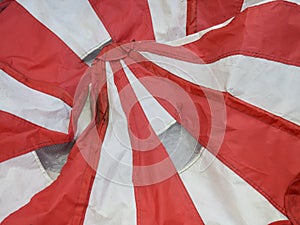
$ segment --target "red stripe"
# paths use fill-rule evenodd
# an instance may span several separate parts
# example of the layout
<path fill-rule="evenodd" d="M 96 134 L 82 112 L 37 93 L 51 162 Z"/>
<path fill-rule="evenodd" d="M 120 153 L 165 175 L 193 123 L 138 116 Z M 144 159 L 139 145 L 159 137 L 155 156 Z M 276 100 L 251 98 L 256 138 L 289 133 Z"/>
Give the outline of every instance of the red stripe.
<path fill-rule="evenodd" d="M 135 187 L 135 193 L 137 213 L 137 224 L 142 225 L 165 224 L 165 225 L 184 224 L 203 224 L 201 219 L 181 180 L 174 167 L 165 149 L 158 139 L 158 146 L 147 152 L 142 150 L 145 146 L 142 144 L 138 146 L 141 148 L 135 148 L 136 142 L 130 133 L 131 142 L 133 146 L 133 162 L 134 166 L 133 173 L 133 180 Z M 120 95 L 122 105 L 128 120 L 129 126 L 142 137 L 147 137 L 147 130 L 143 129 L 138 129 L 139 124 L 143 124 L 148 125 L 149 123 L 139 103 L 136 104 L 136 107 L 131 108 L 127 105 L 131 105 L 131 101 L 136 102 L 137 100 L 123 70 L 117 70 L 121 68 L 119 63 L 113 63 L 112 68 L 114 72 L 115 82 L 120 94 L 126 88 L 128 88 L 126 93 Z M 156 176 L 162 176 L 166 171 L 173 172 L 173 175 L 162 181 L 154 183 L 150 183 L 152 178 Z M 167 159 L 162 166 L 157 165 L 156 168 L 147 170 L 148 167 L 144 170 L 138 166 L 144 165 L 148 165 L 161 162 L 162 159 Z M 150 133 L 155 133 L 150 126 Z M 156 139 L 149 138 L 153 141 L 159 138 L 156 135 Z M 131 117 L 130 114 L 131 114 L 137 117 Z"/>
<path fill-rule="evenodd" d="M 130 0 L 123 1 L 115 0 L 104 0 L 100 1 L 94 0 L 89 0 L 102 22 L 110 34 L 114 42 L 130 42 L 134 40 L 155 40 L 154 33 L 152 26 L 152 23 L 150 11 L 147 0 L 138 0 L 140 1 Z"/>
<path fill-rule="evenodd" d="M 70 154 L 67 162 L 63 168 L 58 179 L 45 189 L 34 196 L 28 204 L 8 216 L 1 224 L 5 225 L 20 224 L 53 225 L 64 225 L 68 224 L 77 225 L 83 224 L 95 176 L 99 160 L 101 145 L 106 131 L 108 119 L 108 114 L 107 105 L 108 101 L 106 88 L 102 88 L 99 95 L 95 96 L 97 103 L 92 100 L 92 104 L 97 104 L 97 109 L 98 115 L 94 118 L 95 124 L 90 124 L 80 137 L 77 140 Z M 100 67 L 104 65 L 104 64 L 98 66 Z"/>
<path fill-rule="evenodd" d="M 120 97 L 124 111 L 128 119 L 129 131 L 131 142 L 132 148 L 135 153 L 133 154 L 142 155 L 142 160 L 134 164 L 137 166 L 148 166 L 160 162 L 165 159 L 168 159 L 168 156 L 159 139 L 153 130 L 140 105 L 137 101 L 137 99 L 122 69 L 118 71 L 120 64 L 118 63 L 113 63 L 112 68 L 114 72 L 115 79 L 117 88 L 120 93 Z M 174 166 L 171 167 L 172 173 L 176 173 Z M 146 139 L 151 140 L 151 142 L 141 142 Z M 148 146 L 154 142 L 155 144 Z"/>
<path fill-rule="evenodd" d="M 59 38 L 33 17 L 21 6 L 14 0 L 0 15 L 0 31 L 1 35 L 0 40 L 1 44 L 0 55 L 0 68 L 7 71 L 12 68 L 17 71 L 14 75 L 14 78 L 35 89 L 57 97 L 62 99 L 70 105 L 72 104 L 72 99 L 78 82 L 87 67 L 76 54 L 64 44 Z"/>
<path fill-rule="evenodd" d="M 51 131 L 33 124 L 21 118 L 5 112 L 0 111 L 0 144 L 1 148 L 0 155 L 0 162 L 2 162 L 9 159 L 38 149 L 46 146 L 68 142 L 70 142 L 72 138 L 71 136 L 62 133 Z"/>
<path fill-rule="evenodd" d="M 223 144 L 220 150 L 219 155 L 220 159 L 262 194 L 277 208 L 282 212 L 286 214 L 286 209 L 284 206 L 284 195 L 291 180 L 300 170 L 300 166 L 299 162 L 300 158 L 299 151 L 300 141 L 299 128 L 287 121 L 281 118 L 274 119 L 274 115 L 263 111 L 245 103 L 234 105 L 239 101 L 229 96 L 227 102 L 227 129 Z M 292 132 L 287 131 L 292 130 Z"/>
<path fill-rule="evenodd" d="M 300 40 L 300 24 L 297 22 L 300 21 L 300 8 L 297 4 L 283 1 L 275 1 L 247 9 L 240 14 L 228 25 L 222 28 L 209 32 L 199 40 L 193 43 L 186 45 L 185 47 L 191 50 L 207 63 L 213 62 L 230 55 L 242 54 L 250 56 L 263 58 L 279 62 L 300 66 L 300 53 L 298 50 L 300 47 L 299 38 Z"/>
<path fill-rule="evenodd" d="M 188 0 L 187 3 L 187 26 L 186 24 L 187 30 L 187 35 L 206 29 L 215 25 L 220 24 L 231 18 L 235 16 L 240 12 L 243 2 L 243 0 L 231 0 L 227 1 L 213 0 Z"/>
<path fill-rule="evenodd" d="M 200 1 L 196 0 L 187 0 L 187 17 L 186 30 L 186 34 L 189 35 L 197 32 L 197 3 Z"/>

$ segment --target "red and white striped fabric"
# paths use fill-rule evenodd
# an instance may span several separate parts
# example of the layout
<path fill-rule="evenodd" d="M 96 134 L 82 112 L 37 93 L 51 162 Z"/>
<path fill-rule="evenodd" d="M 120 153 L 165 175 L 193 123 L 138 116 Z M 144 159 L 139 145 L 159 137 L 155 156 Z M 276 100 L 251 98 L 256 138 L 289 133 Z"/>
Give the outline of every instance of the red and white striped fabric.
<path fill-rule="evenodd" d="M 300 106 L 297 100 L 300 81 L 298 77 L 300 57 L 299 53 L 300 17 L 297 1 L 229 1 L 222 3 L 218 1 L 103 1 L 89 0 L 75 4 L 71 1 L 31 1 L 25 0 L 11 1 L 5 0 L 0 5 L 1 46 L 0 51 L 0 138 L 0 221 L 5 225 L 30 224 L 38 225 L 119 224 L 129 225 L 176 224 L 257 224 L 300 225 L 300 168 L 299 141 Z M 48 146 L 71 142 L 75 136 L 77 140 L 59 177 L 55 180 L 48 175 L 36 154 L 35 150 Z M 82 60 L 96 50 L 105 46 L 110 42 L 120 43 L 133 41 L 154 40 L 169 44 L 165 45 L 149 42 L 136 42 L 132 44 L 113 44 L 104 48 L 91 68 Z M 184 139 L 174 153 L 164 134 L 177 127 L 181 128 L 177 139 Z M 202 146 L 190 163 L 190 157 L 198 143 Z M 85 72 L 83 80 L 77 85 Z"/>

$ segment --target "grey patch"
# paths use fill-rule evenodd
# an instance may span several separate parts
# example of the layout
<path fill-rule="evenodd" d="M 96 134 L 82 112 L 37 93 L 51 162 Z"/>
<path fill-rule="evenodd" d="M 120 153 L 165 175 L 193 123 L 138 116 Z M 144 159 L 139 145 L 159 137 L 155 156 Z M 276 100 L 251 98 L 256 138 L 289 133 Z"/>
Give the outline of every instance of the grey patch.
<path fill-rule="evenodd" d="M 37 155 L 38 156 L 41 163 L 48 174 L 51 178 L 56 179 L 57 177 L 60 173 L 67 160 L 69 154 L 74 144 L 75 143 L 72 142 L 68 143 L 60 144 L 56 145 L 48 146 L 41 148 L 36 151 Z"/>
<path fill-rule="evenodd" d="M 103 48 L 111 43 L 111 41 L 110 41 L 106 43 L 102 46 L 92 52 L 86 56 L 86 57 L 82 60 L 86 63 L 90 66 L 91 66 L 94 60 L 99 54 Z"/>
<path fill-rule="evenodd" d="M 194 162 L 197 157 L 201 154 L 202 147 L 195 138 L 192 137 L 188 131 L 179 124 L 175 123 L 166 131 L 159 136 L 171 159 L 175 167 L 179 172 L 185 169 L 189 164 Z"/>

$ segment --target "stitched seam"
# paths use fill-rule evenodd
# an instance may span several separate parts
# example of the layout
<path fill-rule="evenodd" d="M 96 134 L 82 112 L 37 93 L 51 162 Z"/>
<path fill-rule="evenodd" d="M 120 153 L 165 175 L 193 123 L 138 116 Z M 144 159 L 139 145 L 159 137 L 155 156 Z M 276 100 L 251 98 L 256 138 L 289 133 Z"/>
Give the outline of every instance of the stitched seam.
<path fill-rule="evenodd" d="M 255 184 L 255 183 L 252 179 L 248 178 L 236 167 L 228 161 L 220 154 L 219 153 L 216 157 L 222 162 L 234 171 L 243 179 L 256 190 L 260 193 L 274 205 L 279 211 L 285 215 L 286 215 L 286 213 L 285 209 L 278 204 L 275 200 L 264 191 L 264 189 Z"/>

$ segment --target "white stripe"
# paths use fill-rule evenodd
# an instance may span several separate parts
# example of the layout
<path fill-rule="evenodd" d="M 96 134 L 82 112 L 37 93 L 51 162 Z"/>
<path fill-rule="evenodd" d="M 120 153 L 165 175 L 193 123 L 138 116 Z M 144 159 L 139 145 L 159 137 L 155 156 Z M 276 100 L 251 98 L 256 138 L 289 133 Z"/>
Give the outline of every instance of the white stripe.
<path fill-rule="evenodd" d="M 148 53 L 141 53 L 147 58 L 156 64 L 176 75 L 186 80 L 199 85 L 221 91 L 226 91 L 232 95 L 242 100 L 299 125 L 300 125 L 300 102 L 296 96 L 300 96 L 300 91 L 299 87 L 300 83 L 300 68 L 293 66 L 264 59 L 246 56 L 238 55 L 227 57 L 210 64 L 195 64 L 169 58 Z"/>
<path fill-rule="evenodd" d="M 4 162 L 0 163 L 0 205 L 0 222 L 10 214 L 17 210 L 29 202 L 34 195 L 42 190 L 46 187 L 52 182 L 45 171 L 41 166 L 38 160 L 35 151 L 9 160 Z"/>
<path fill-rule="evenodd" d="M 143 111 L 157 136 L 158 135 L 164 132 L 172 125 L 176 122 L 174 118 L 167 112 L 139 81 L 132 72 L 123 61 L 121 61 L 124 71 L 128 79 L 143 110 Z M 160 79 L 155 81 L 160 82 Z M 162 97 L 160 96 L 155 96 L 158 97 Z"/>
<path fill-rule="evenodd" d="M 199 64 L 191 63 L 167 57 L 146 52 L 140 53 L 149 60 L 156 64 L 162 68 L 167 70 L 172 73 L 190 82 L 210 88 L 223 91 L 225 90 L 226 83 L 228 79 L 230 69 L 232 65 L 231 58 L 227 58 L 229 62 L 224 62 L 220 60 L 213 64 Z M 196 54 L 190 53 L 192 56 Z M 188 55 L 189 54 L 188 50 L 186 50 Z"/>
<path fill-rule="evenodd" d="M 106 43 L 110 40 L 110 36 L 90 4 L 88 0 L 77 1 L 67 0 L 50 1 L 46 0 L 17 0 L 25 9 L 60 38 L 82 59 L 94 50 Z"/>
<path fill-rule="evenodd" d="M 160 42 L 164 42 L 174 40 L 186 36 L 186 31 L 187 9 L 187 0 L 166 0 L 162 1 L 154 0 L 148 0 L 154 32 L 156 41 Z"/>
<path fill-rule="evenodd" d="M 278 220 L 286 220 L 286 217 L 283 215 L 275 208 L 259 193 L 252 187 L 217 159 L 213 159 L 214 156 L 205 149 L 200 159 L 191 167 L 180 175 L 181 178 L 199 213 L 205 224 L 240 225 L 265 225 Z M 205 171 L 201 171 L 201 164 L 207 162 L 213 162 Z"/>
<path fill-rule="evenodd" d="M 232 65 L 232 69 L 230 72 L 230 78 L 227 83 L 227 92 L 240 99 L 256 106 L 299 125 L 300 125 L 300 102 L 298 98 L 300 95 L 300 91 L 299 87 L 300 83 L 300 68 L 293 66 L 258 58 L 242 56 L 235 56 L 235 65 Z"/>
<path fill-rule="evenodd" d="M 30 88 L 19 82 L 4 72 L 5 71 L 0 70 L 0 110 L 8 112 L 31 122 L 42 127 L 59 132 L 68 133 L 69 120 L 71 108 L 61 100 L 52 96 L 35 90 Z"/>
<path fill-rule="evenodd" d="M 277 0 L 244 0 L 241 11 L 242 11 L 249 7 L 254 6 L 260 5 L 263 4 L 270 2 L 273 2 Z M 285 2 L 290 2 L 298 4 L 300 4 L 300 0 L 289 0 Z"/>
<path fill-rule="evenodd" d="M 189 35 L 185 37 L 172 41 L 165 43 L 172 46 L 178 46 L 187 44 L 198 40 L 204 36 L 204 35 L 210 31 L 218 29 L 223 27 L 229 24 L 233 19 L 233 17 L 222 23 L 208 28 L 204 30 L 198 32 L 194 34 Z"/>
<path fill-rule="evenodd" d="M 109 122 L 101 151 L 99 166 L 97 170 L 97 174 L 93 186 L 84 224 L 87 225 L 103 224 L 110 225 L 136 225 L 136 208 L 134 190 L 132 179 L 132 153 L 128 130 L 127 120 L 122 108 L 117 89 L 114 83 L 111 68 L 107 62 L 107 76 L 108 94 L 110 106 L 109 111 Z"/>
<path fill-rule="evenodd" d="M 244 0 L 243 3 L 241 10 L 242 11 L 249 7 L 254 6 L 255 6 L 269 2 L 275 1 L 273 0 Z"/>
<path fill-rule="evenodd" d="M 85 130 L 92 121 L 92 113 L 91 109 L 90 92 L 91 85 L 89 85 L 89 91 L 86 98 L 85 103 L 80 114 L 78 118 L 77 124 L 77 128 L 76 132 L 75 139 Z"/>

